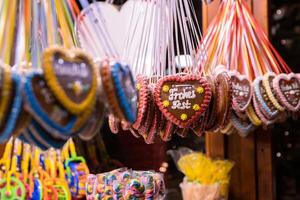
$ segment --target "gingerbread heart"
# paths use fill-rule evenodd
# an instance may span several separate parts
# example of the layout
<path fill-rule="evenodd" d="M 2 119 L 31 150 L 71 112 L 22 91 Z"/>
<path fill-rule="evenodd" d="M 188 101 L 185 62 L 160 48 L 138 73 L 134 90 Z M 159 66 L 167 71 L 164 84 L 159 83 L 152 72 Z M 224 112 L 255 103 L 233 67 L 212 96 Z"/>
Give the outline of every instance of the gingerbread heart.
<path fill-rule="evenodd" d="M 233 126 L 234 126 L 237 131 L 238 129 L 238 133 L 241 137 L 245 137 L 248 136 L 251 132 L 255 130 L 256 127 L 253 125 L 249 119 L 244 120 L 240 118 L 233 112 L 232 113 L 231 118 L 231 122 Z"/>
<path fill-rule="evenodd" d="M 10 97 L 7 97 L 11 100 L 10 101 L 7 106 L 8 107 L 7 109 L 8 111 L 5 116 L 4 121 L 5 122 L 0 125 L 0 143 L 2 143 L 10 138 L 13 132 L 20 112 L 22 103 L 22 97 L 21 93 L 23 88 L 21 78 L 17 73 L 12 73 L 11 76 L 11 82 L 12 80 L 11 86 Z"/>
<path fill-rule="evenodd" d="M 232 103 L 233 109 L 239 111 L 237 112 L 242 112 L 246 110 L 249 105 L 251 101 L 253 91 L 251 85 L 251 84 L 247 76 L 239 74 L 238 72 L 231 72 L 230 74 L 229 72 L 231 82 L 232 84 Z"/>
<path fill-rule="evenodd" d="M 254 95 L 256 98 L 257 102 L 260 107 L 261 112 L 264 114 L 267 119 L 271 120 L 275 119 L 278 115 L 279 114 L 279 110 L 275 107 L 269 98 L 267 94 L 267 92 L 263 85 L 263 79 L 262 77 L 258 77 L 254 80 L 253 85 L 254 91 Z"/>
<path fill-rule="evenodd" d="M 156 86 L 154 96 L 155 94 L 155 100 L 159 108 L 168 121 L 170 121 L 181 128 L 185 128 L 189 126 L 206 110 L 209 105 L 212 95 L 211 88 L 208 82 L 203 78 L 199 76 L 187 75 L 174 75 L 172 76 L 167 76 L 159 80 Z"/>
<path fill-rule="evenodd" d="M 138 75 L 137 78 L 137 82 L 136 86 L 138 93 L 138 104 L 136 120 L 131 126 L 137 130 L 140 128 L 146 117 L 148 106 L 147 108 L 149 93 L 148 82 L 146 78 L 142 75 Z"/>
<path fill-rule="evenodd" d="M 45 50 L 43 56 L 43 67 L 48 86 L 49 86 L 55 96 L 66 109 L 70 112 L 74 114 L 79 114 L 87 109 L 91 109 L 94 105 L 96 99 L 97 83 L 97 78 L 93 61 L 89 56 L 79 49 L 67 50 L 62 48 L 56 47 L 52 47 Z"/>
<path fill-rule="evenodd" d="M 263 85 L 265 89 L 268 96 L 268 97 L 272 103 L 278 110 L 282 112 L 284 111 L 284 107 L 281 106 L 278 101 L 274 91 L 273 82 L 274 79 L 277 75 L 275 73 L 271 72 L 267 73 L 266 73 L 263 78 Z"/>
<path fill-rule="evenodd" d="M 93 139 L 100 130 L 103 124 L 105 113 L 105 108 L 104 104 L 99 101 L 96 104 L 95 109 L 92 114 L 92 115 L 87 122 L 84 127 L 80 130 L 79 137 L 81 139 L 85 141 L 89 141 L 89 140 Z"/>
<path fill-rule="evenodd" d="M 44 78 L 42 73 L 36 72 L 31 72 L 26 75 L 24 88 L 26 100 L 25 108 L 28 112 L 32 114 L 33 118 L 37 121 L 49 132 L 55 135 L 59 138 L 65 138 L 72 133 L 72 130 L 75 125 L 78 116 L 73 115 L 61 106 L 51 91 L 46 82 Z"/>
<path fill-rule="evenodd" d="M 283 74 L 277 75 L 273 81 L 273 86 L 277 95 L 279 98 L 278 100 L 289 110 L 293 112 L 295 112 L 299 111 L 300 107 L 300 82 L 298 78 L 295 73 L 292 73 L 288 74 Z"/>

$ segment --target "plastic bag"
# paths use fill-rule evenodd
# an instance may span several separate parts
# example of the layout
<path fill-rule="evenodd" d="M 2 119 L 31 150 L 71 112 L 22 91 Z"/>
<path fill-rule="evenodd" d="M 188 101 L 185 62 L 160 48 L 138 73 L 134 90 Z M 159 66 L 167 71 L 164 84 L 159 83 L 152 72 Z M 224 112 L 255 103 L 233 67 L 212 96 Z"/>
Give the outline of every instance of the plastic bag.
<path fill-rule="evenodd" d="M 186 176 L 183 182 L 180 186 L 181 187 L 184 199 L 193 200 L 194 195 L 197 200 L 202 200 L 203 195 L 203 200 L 210 199 L 227 199 L 228 194 L 228 190 L 230 179 L 230 173 L 235 163 L 225 160 L 213 160 L 207 157 L 200 152 L 195 152 L 187 148 L 181 148 L 177 150 L 171 150 L 167 152 L 170 154 L 176 164 L 177 168 Z M 209 195 L 206 193 L 212 193 Z"/>

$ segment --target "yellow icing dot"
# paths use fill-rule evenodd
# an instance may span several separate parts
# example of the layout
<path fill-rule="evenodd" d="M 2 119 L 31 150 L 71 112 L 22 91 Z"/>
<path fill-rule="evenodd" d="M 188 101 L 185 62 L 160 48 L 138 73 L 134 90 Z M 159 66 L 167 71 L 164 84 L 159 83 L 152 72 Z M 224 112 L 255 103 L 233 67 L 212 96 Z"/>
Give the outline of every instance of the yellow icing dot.
<path fill-rule="evenodd" d="M 82 91 L 83 87 L 82 89 L 82 85 L 81 82 L 77 81 L 75 81 L 73 85 L 73 90 L 76 95 L 80 95 Z"/>
<path fill-rule="evenodd" d="M 168 85 L 164 85 L 163 88 L 163 92 L 168 92 L 170 88 L 169 87 Z"/>
<path fill-rule="evenodd" d="M 204 88 L 203 87 L 199 87 L 196 89 L 197 93 L 203 94 L 202 93 L 204 92 Z"/>
<path fill-rule="evenodd" d="M 200 106 L 198 104 L 194 104 L 193 106 L 193 110 L 197 111 L 200 110 Z"/>
<path fill-rule="evenodd" d="M 141 84 L 138 83 L 136 86 L 136 89 L 139 90 L 141 89 Z"/>
<path fill-rule="evenodd" d="M 168 107 L 170 104 L 170 102 L 166 100 L 164 102 L 163 100 L 163 105 L 164 107 Z"/>
<path fill-rule="evenodd" d="M 187 121 L 187 114 L 181 114 L 181 120 L 185 121 L 186 119 Z"/>

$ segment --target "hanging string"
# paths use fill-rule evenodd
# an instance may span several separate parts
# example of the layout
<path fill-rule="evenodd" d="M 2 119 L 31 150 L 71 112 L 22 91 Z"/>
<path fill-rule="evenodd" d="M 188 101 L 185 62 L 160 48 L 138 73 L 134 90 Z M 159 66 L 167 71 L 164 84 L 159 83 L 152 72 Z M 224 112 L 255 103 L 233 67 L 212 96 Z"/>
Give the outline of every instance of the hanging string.
<path fill-rule="evenodd" d="M 25 51 L 24 60 L 28 63 L 31 59 L 30 46 L 31 26 L 31 6 L 31 0 L 24 0 L 24 15 L 25 33 Z"/>
<path fill-rule="evenodd" d="M 36 68 L 40 68 L 40 58 L 41 58 L 39 46 L 39 41 L 38 28 L 39 22 L 38 18 L 40 9 L 39 8 L 38 1 L 33 1 L 31 2 L 32 8 L 31 13 L 28 13 L 27 20 L 29 20 L 30 21 L 26 24 L 30 27 L 31 24 L 31 29 L 30 33 L 31 37 L 29 39 L 31 45 L 31 49 L 30 47 L 29 50 L 31 53 L 31 61 L 33 68 L 38 69 Z"/>
<path fill-rule="evenodd" d="M 16 64 L 17 68 L 19 66 L 21 61 L 24 60 L 25 54 L 25 22 L 24 15 L 25 1 L 19 1 L 18 6 L 18 10 L 16 31 L 14 45 L 13 49 L 15 49 L 14 55 L 14 59 L 13 63 Z"/>
<path fill-rule="evenodd" d="M 69 27 L 72 26 L 72 22 L 67 23 L 69 22 L 66 20 L 70 19 L 70 16 L 65 14 L 64 10 L 63 5 L 61 0 L 56 0 L 52 0 L 54 4 L 52 5 L 55 5 L 56 9 L 54 12 L 56 11 L 60 29 L 60 31 L 63 42 L 64 47 L 69 48 L 76 46 L 72 36 L 73 34 L 72 35 L 73 28 Z M 54 2 L 55 1 L 55 4 Z"/>
<path fill-rule="evenodd" d="M 2 50 L 2 57 L 5 63 L 10 64 L 12 64 L 11 61 L 13 49 L 12 47 L 13 45 L 15 32 L 15 28 L 17 12 L 17 5 L 18 1 L 16 0 L 11 2 L 7 8 L 9 10 L 7 19 L 8 21 L 8 23 L 5 29 L 3 29 L 5 32 L 5 38 L 3 42 L 4 42 Z"/>
<path fill-rule="evenodd" d="M 1 8 L 0 26 L 0 29 L 4 31 L 1 31 L 0 34 L 0 43 L 1 51 L 1 55 L 0 55 L 2 60 L 4 60 L 4 57 L 2 51 L 5 50 L 5 45 L 3 44 L 5 40 L 6 32 L 8 29 L 4 27 L 8 27 L 9 22 L 8 17 L 8 12 L 10 8 L 9 5 L 9 0 L 4 0 L 2 5 Z"/>
<path fill-rule="evenodd" d="M 108 30 L 104 22 L 105 21 L 102 12 L 100 8 L 100 6 L 96 5 L 94 1 L 93 7 L 89 8 L 85 14 L 85 19 L 84 21 L 80 20 L 81 24 L 84 27 L 79 27 L 80 32 L 84 32 L 84 28 L 87 32 L 84 33 L 85 41 L 91 41 L 91 39 L 87 39 L 86 37 L 92 37 L 92 39 L 93 43 L 87 43 L 87 49 L 91 49 L 90 48 L 91 45 L 95 45 L 101 47 L 106 56 L 115 57 L 119 57 L 119 54 L 114 46 L 110 36 L 108 33 Z M 88 1 L 84 0 L 80 0 L 79 2 L 84 9 L 89 5 Z M 98 55 L 99 56 L 98 52 L 90 52 L 94 54 Z"/>

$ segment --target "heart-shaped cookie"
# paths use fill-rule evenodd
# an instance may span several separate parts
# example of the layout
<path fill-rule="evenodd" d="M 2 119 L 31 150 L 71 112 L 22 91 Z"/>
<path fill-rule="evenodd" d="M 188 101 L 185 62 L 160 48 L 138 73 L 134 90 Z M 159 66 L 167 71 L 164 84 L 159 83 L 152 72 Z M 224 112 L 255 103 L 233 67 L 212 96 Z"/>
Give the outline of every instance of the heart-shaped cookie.
<path fill-rule="evenodd" d="M 230 73 L 229 73 L 232 86 L 232 103 L 233 109 L 239 112 L 242 112 L 246 110 L 251 101 L 252 95 L 252 87 L 250 82 L 247 76 L 239 74 L 238 72 L 232 72 Z"/>
<path fill-rule="evenodd" d="M 156 86 L 154 94 L 156 103 L 164 116 L 170 121 L 181 128 L 185 128 L 192 124 L 201 114 L 205 112 L 210 102 L 212 94 L 210 85 L 205 79 L 199 76 L 189 75 L 172 75 L 160 79 Z"/>
<path fill-rule="evenodd" d="M 229 75 L 228 76 L 228 71 L 225 70 L 222 66 L 218 66 L 214 72 L 212 78 L 214 79 L 215 89 L 216 91 L 214 100 L 216 104 L 216 108 L 215 112 L 216 118 L 214 125 L 209 131 L 216 132 L 217 132 L 221 129 L 222 129 L 227 125 L 230 120 L 231 113 L 232 109 L 231 110 L 232 100 L 232 88 Z"/>
<path fill-rule="evenodd" d="M 94 138 L 94 136 L 98 133 L 102 126 L 104 120 L 105 112 L 105 108 L 104 104 L 99 101 L 96 104 L 95 109 L 92 115 L 86 123 L 84 127 L 80 130 L 79 138 L 85 141 L 88 141 Z"/>
<path fill-rule="evenodd" d="M 117 62 L 113 62 L 112 64 L 111 62 L 111 75 L 112 77 L 115 90 L 115 93 L 126 120 L 131 123 L 135 122 L 136 118 L 137 110 L 137 91 L 136 89 L 134 80 L 130 69 L 128 65 Z"/>
<path fill-rule="evenodd" d="M 4 122 L 0 127 L 0 143 L 2 143 L 10 138 L 13 133 L 21 108 L 22 102 L 22 94 L 21 96 L 22 88 L 22 84 L 21 77 L 16 73 L 12 73 L 11 76 L 12 82 L 10 95 L 9 99 L 11 99 L 8 105 L 8 112 L 5 116 Z"/>
<path fill-rule="evenodd" d="M 137 81 L 136 88 L 138 92 L 138 107 L 136 121 L 131 126 L 137 130 L 138 130 L 144 121 L 146 117 L 148 106 L 147 108 L 149 93 L 148 82 L 146 78 L 142 75 L 138 75 L 137 77 Z"/>
<path fill-rule="evenodd" d="M 265 116 L 267 119 L 271 120 L 275 119 L 278 115 L 279 114 L 279 110 L 273 105 L 267 94 L 266 90 L 263 85 L 263 79 L 262 77 L 258 77 L 254 80 L 253 84 L 254 92 L 254 96 L 256 97 L 257 103 L 259 106 L 261 111 Z"/>
<path fill-rule="evenodd" d="M 269 98 L 272 103 L 279 111 L 283 112 L 285 110 L 283 106 L 278 102 L 274 89 L 273 85 L 273 81 L 276 76 L 276 74 L 272 72 L 267 72 L 263 77 L 263 85 Z"/>
<path fill-rule="evenodd" d="M 97 85 L 97 77 L 95 69 L 94 64 L 91 58 L 80 49 L 76 49 L 68 50 L 63 48 L 55 47 L 50 47 L 44 51 L 43 56 L 43 65 L 44 75 L 46 80 L 49 87 L 52 91 L 55 96 L 66 109 L 70 112 L 74 114 L 80 114 L 88 109 L 92 109 L 94 105 L 96 99 Z"/>
<path fill-rule="evenodd" d="M 251 132 L 255 130 L 256 127 L 253 125 L 249 119 L 244 120 L 240 118 L 233 112 L 232 111 L 231 119 L 232 125 L 237 129 L 238 133 L 241 137 L 247 137 Z"/>
<path fill-rule="evenodd" d="M 273 86 L 277 95 L 279 98 L 278 100 L 289 110 L 293 112 L 295 112 L 299 111 L 300 107 L 300 82 L 298 78 L 295 73 L 292 73 L 288 74 L 281 74 L 276 76 L 273 82 Z"/>
<path fill-rule="evenodd" d="M 55 135 L 59 138 L 66 138 L 67 135 L 70 135 L 77 119 L 77 116 L 73 115 L 65 109 L 61 105 L 57 100 L 51 91 L 46 82 L 44 78 L 42 73 L 36 71 L 32 71 L 26 75 L 24 90 L 25 90 L 26 103 L 25 107 L 27 111 L 31 113 L 35 120 L 36 120 L 48 131 Z"/>

